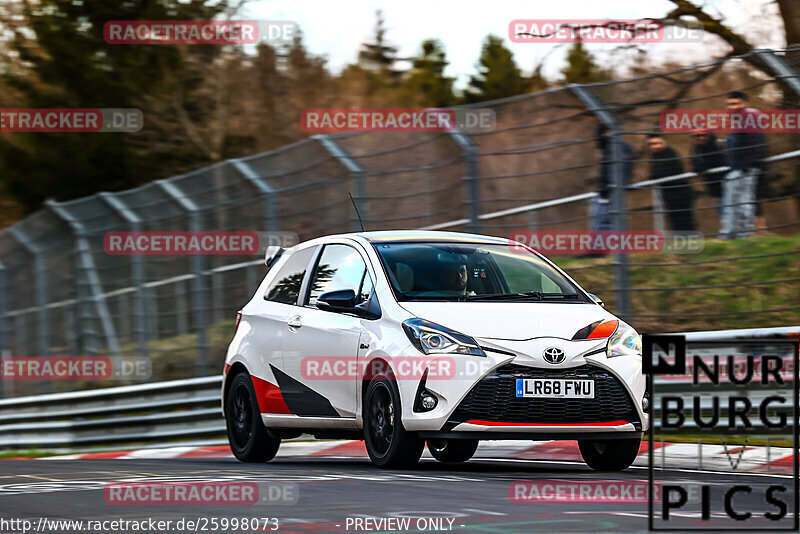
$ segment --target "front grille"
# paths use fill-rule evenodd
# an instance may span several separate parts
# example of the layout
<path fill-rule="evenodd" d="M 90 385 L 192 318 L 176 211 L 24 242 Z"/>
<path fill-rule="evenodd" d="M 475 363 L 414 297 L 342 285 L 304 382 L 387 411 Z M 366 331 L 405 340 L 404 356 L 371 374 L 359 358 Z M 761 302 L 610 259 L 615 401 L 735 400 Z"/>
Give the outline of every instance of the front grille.
<path fill-rule="evenodd" d="M 450 424 L 473 420 L 482 420 L 498 422 L 531 423 L 579 423 L 604 422 L 621 420 L 635 424 L 639 422 L 639 418 L 629 395 L 618 379 L 600 367 L 588 365 L 567 369 L 545 369 L 509 364 L 496 369 L 476 384 L 459 405 L 450 418 Z M 518 398 L 515 394 L 516 378 L 595 379 L 595 399 L 566 399 Z"/>

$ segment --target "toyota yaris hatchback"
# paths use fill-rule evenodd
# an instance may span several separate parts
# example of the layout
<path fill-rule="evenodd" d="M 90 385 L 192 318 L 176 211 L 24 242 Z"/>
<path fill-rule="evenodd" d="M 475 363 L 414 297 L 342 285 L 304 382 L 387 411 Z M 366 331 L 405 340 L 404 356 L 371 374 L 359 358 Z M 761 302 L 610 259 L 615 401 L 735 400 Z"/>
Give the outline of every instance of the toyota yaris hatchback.
<path fill-rule="evenodd" d="M 281 441 L 307 432 L 318 438 L 363 439 L 372 462 L 383 467 L 411 467 L 419 461 L 426 442 L 432 456 L 442 462 L 466 462 L 474 453 L 480 440 L 527 439 L 575 439 L 588 466 L 601 470 L 625 470 L 636 457 L 643 432 L 648 429 L 646 382 L 642 374 L 641 339 L 634 329 L 605 310 L 600 302 L 546 258 L 521 244 L 495 237 L 441 232 L 366 232 L 313 239 L 286 250 L 274 249 L 267 252 L 268 272 L 255 294 L 239 313 L 235 335 L 228 349 L 224 371 L 223 404 L 230 445 L 237 459 L 250 462 L 267 461 L 275 456 Z"/>

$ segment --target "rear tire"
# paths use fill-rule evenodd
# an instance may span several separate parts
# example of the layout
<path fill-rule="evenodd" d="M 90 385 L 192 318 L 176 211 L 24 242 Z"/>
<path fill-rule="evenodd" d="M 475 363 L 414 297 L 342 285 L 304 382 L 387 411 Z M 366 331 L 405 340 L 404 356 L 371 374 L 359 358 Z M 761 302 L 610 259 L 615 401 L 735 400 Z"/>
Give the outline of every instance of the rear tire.
<path fill-rule="evenodd" d="M 402 423 L 400 397 L 395 382 L 384 376 L 379 376 L 371 379 L 364 397 L 363 407 L 364 435 L 366 448 L 372 463 L 381 468 L 409 469 L 417 465 L 421 456 L 425 442 L 415 433 L 406 431 Z"/>
<path fill-rule="evenodd" d="M 255 391 L 250 377 L 245 371 L 233 377 L 225 402 L 226 425 L 230 448 L 237 459 L 244 462 L 265 462 L 273 459 L 279 448 L 281 440 L 269 433 L 262 421 Z"/>
<path fill-rule="evenodd" d="M 641 441 L 640 437 L 630 439 L 590 440 L 579 440 L 578 443 L 581 454 L 587 465 L 594 470 L 601 471 L 621 471 L 628 468 L 636 459 Z"/>
<path fill-rule="evenodd" d="M 434 440 L 428 440 L 427 444 L 429 451 L 434 458 L 440 462 L 445 463 L 460 463 L 468 461 L 475 453 L 479 443 L 479 440 L 467 439 L 436 439 Z"/>

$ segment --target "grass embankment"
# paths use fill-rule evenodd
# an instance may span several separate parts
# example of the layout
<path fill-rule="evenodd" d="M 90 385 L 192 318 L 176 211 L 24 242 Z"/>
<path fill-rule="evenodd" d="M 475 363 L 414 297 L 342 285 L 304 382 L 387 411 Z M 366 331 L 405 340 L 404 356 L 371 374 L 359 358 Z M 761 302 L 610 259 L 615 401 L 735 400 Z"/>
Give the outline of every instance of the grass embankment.
<path fill-rule="evenodd" d="M 706 238 L 704 250 L 698 254 L 636 254 L 628 256 L 631 304 L 633 315 L 629 319 L 640 332 L 665 332 L 800 325 L 800 234 L 788 237 L 768 236 L 726 241 Z M 613 257 L 591 258 L 572 258 L 553 256 L 553 260 L 589 291 L 599 294 L 612 314 L 617 309 Z M 775 308 L 781 311 L 766 312 Z"/>

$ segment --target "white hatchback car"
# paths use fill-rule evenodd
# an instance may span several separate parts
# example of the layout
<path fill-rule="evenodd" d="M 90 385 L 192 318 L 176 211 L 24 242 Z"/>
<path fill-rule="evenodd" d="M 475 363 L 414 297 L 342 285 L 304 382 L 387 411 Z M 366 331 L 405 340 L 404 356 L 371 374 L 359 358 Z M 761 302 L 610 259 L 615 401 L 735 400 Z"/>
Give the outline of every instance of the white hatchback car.
<path fill-rule="evenodd" d="M 465 462 L 475 453 L 479 440 L 528 439 L 576 439 L 586 464 L 598 470 L 625 470 L 636 458 L 643 433 L 648 427 L 648 396 L 642 371 L 641 338 L 634 329 L 605 310 L 597 298 L 588 293 L 549 260 L 524 245 L 501 238 L 445 232 L 397 231 L 327 236 L 266 253 L 269 270 L 252 299 L 239 312 L 235 334 L 227 352 L 222 393 L 230 446 L 236 457 L 244 462 L 269 461 L 275 455 L 282 440 L 308 433 L 318 438 L 363 439 L 372 462 L 383 467 L 411 467 L 419 461 L 426 441 L 433 457 L 443 462 Z"/>

